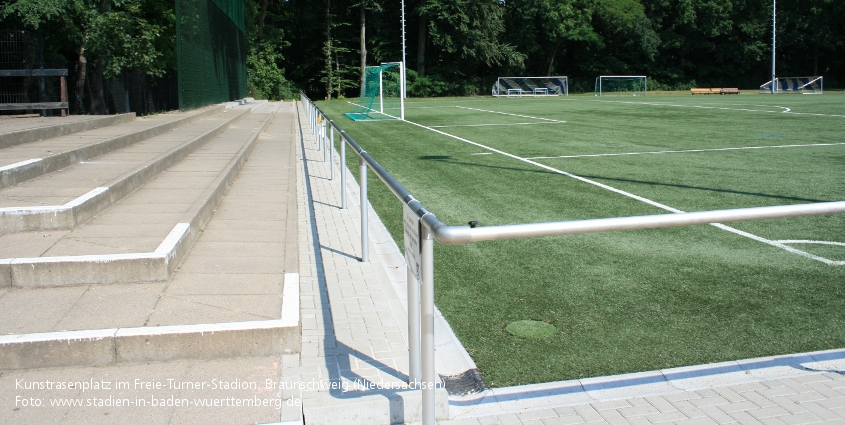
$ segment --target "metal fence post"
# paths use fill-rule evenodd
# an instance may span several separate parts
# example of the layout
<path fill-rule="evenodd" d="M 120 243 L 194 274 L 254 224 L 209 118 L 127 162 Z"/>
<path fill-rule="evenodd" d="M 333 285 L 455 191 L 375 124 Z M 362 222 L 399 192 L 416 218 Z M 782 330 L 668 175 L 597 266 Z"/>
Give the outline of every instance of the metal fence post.
<path fill-rule="evenodd" d="M 327 132 L 330 128 L 327 122 L 327 119 L 324 115 L 323 119 L 323 123 L 322 128 L 323 138 L 322 138 L 324 146 L 324 161 L 329 161 L 330 155 L 329 156 L 328 137 Z"/>
<path fill-rule="evenodd" d="M 340 157 L 341 171 L 340 169 L 341 176 L 340 180 L 341 192 L 341 209 L 346 209 L 347 207 L 346 175 L 347 174 L 346 153 L 346 142 L 341 134 L 340 149 Z"/>
<path fill-rule="evenodd" d="M 330 147 L 329 151 L 330 167 L 330 180 L 334 180 L 335 176 L 335 166 L 333 158 L 334 150 L 334 128 L 330 125 L 328 126 L 330 137 Z"/>
<path fill-rule="evenodd" d="M 434 240 L 430 230 L 424 224 L 421 228 L 420 242 L 422 247 L 421 263 L 422 284 L 420 288 L 421 308 L 421 322 L 422 392 L 422 425 L 435 425 L 435 385 L 437 385 L 435 367 L 434 324 L 434 279 L 433 275 L 434 267 Z"/>
<path fill-rule="evenodd" d="M 360 186 L 361 236 L 362 249 L 361 262 L 369 262 L 368 237 L 368 210 L 367 187 L 367 165 L 362 156 L 363 152 L 359 154 Z"/>

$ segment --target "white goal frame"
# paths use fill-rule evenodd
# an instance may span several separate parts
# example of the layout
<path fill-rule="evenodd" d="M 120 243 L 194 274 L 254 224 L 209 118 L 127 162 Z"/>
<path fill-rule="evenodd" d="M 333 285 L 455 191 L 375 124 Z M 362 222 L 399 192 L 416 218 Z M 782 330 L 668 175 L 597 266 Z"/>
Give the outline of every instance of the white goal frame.
<path fill-rule="evenodd" d="M 497 97 L 522 97 L 523 95 L 536 97 L 547 96 L 568 96 L 568 76 L 546 76 L 544 77 L 498 77 L 496 82 L 492 88 L 492 96 Z"/>
<path fill-rule="evenodd" d="M 776 93 L 823 94 L 823 76 L 811 76 L 807 77 L 787 77 L 775 78 L 775 90 L 772 92 L 772 81 L 767 82 L 760 86 L 760 93 L 767 93 L 769 94 Z M 819 87 L 817 91 L 815 87 Z"/>
<path fill-rule="evenodd" d="M 622 95 L 626 94 L 635 96 L 640 94 L 644 96 L 647 95 L 647 76 L 641 75 L 603 75 L 596 77 L 596 82 L 594 94 L 596 96 L 602 96 L 606 94 L 603 91 L 603 80 L 622 79 L 629 79 L 640 78 L 643 82 L 642 87 L 643 87 L 642 91 L 628 92 L 608 92 L 617 95 Z"/>

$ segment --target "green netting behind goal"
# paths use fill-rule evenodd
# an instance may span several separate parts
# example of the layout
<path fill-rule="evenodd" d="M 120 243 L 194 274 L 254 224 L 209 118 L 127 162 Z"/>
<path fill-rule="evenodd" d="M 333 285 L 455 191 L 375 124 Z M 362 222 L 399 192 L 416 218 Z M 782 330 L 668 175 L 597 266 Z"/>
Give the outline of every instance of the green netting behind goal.
<path fill-rule="evenodd" d="M 345 115 L 356 121 L 375 120 L 396 120 L 402 118 L 402 103 L 401 99 L 402 87 L 401 69 L 399 63 L 392 63 L 379 66 L 373 66 L 365 68 L 365 77 L 360 99 L 355 105 L 355 109 Z"/>

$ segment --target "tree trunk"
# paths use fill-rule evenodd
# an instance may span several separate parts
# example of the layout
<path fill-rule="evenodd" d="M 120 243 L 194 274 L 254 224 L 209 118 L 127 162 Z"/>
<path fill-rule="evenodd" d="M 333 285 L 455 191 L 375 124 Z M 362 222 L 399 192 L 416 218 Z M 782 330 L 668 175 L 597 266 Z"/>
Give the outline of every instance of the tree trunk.
<path fill-rule="evenodd" d="M 90 79 L 90 87 L 89 87 L 91 95 L 90 113 L 100 115 L 107 114 L 105 103 L 105 99 L 103 87 L 103 73 L 96 67 L 92 67 L 88 72 Z M 140 111 L 138 115 L 143 115 Z"/>
<path fill-rule="evenodd" d="M 84 54 L 84 47 L 80 47 L 79 50 L 78 63 L 76 87 L 76 94 L 75 92 L 77 114 L 84 114 L 86 113 L 83 101 L 85 82 L 87 71 L 87 60 Z"/>
<path fill-rule="evenodd" d="M 813 66 L 813 76 L 818 76 L 818 62 L 819 56 L 818 52 L 819 50 L 818 43 L 816 43 L 813 48 L 813 55 L 814 59 Z"/>
<path fill-rule="evenodd" d="M 546 76 L 552 76 L 554 69 L 554 63 L 556 55 L 562 43 L 559 41 L 554 43 L 552 50 L 549 56 L 548 66 L 547 67 Z"/>
<path fill-rule="evenodd" d="M 258 29 L 258 38 L 261 39 L 265 20 L 268 4 L 268 0 L 262 0 L 261 3 L 261 11 L 259 16 Z"/>
<path fill-rule="evenodd" d="M 331 28 L 331 13 L 330 15 L 331 0 L 326 0 L 326 35 L 327 39 L 326 44 L 326 64 L 327 92 L 326 99 L 328 100 L 332 99 L 333 85 L 332 49 Z"/>
<path fill-rule="evenodd" d="M 367 54 L 365 42 L 366 38 L 365 34 L 366 26 L 366 21 L 365 8 L 366 2 L 362 1 L 361 5 L 360 16 L 360 55 L 361 63 L 360 61 L 361 73 L 361 96 L 363 96 L 365 91 L 366 70 Z"/>
<path fill-rule="evenodd" d="M 425 76 L 425 54 L 426 40 L 427 20 L 424 16 L 420 15 L 419 19 L 420 18 L 418 26 L 418 33 L 417 56 L 417 71 L 420 76 Z M 420 4 L 424 6 L 424 1 Z"/>

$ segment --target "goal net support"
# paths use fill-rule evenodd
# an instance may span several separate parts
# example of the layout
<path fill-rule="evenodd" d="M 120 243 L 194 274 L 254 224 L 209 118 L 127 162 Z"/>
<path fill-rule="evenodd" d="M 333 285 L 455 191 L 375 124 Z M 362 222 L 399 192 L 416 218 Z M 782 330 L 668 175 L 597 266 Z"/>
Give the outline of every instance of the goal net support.
<path fill-rule="evenodd" d="M 384 63 L 379 66 L 370 66 L 365 68 L 365 75 L 360 97 L 353 111 L 344 115 L 356 121 L 404 120 L 404 99 L 403 92 L 405 77 L 403 62 L 392 62 Z"/>
<path fill-rule="evenodd" d="M 647 76 L 600 76 L 596 78 L 595 87 L 595 96 L 618 95 L 640 95 L 645 96 L 647 93 Z"/>
<path fill-rule="evenodd" d="M 823 94 L 823 76 L 812 76 L 810 77 L 799 77 L 775 78 L 774 92 L 772 89 L 772 80 L 760 86 L 760 93 L 791 93 L 814 94 Z"/>
<path fill-rule="evenodd" d="M 495 97 L 520 97 L 524 95 L 531 96 L 568 96 L 568 80 L 567 76 L 552 76 L 550 77 L 499 77 L 492 88 L 492 95 Z"/>

